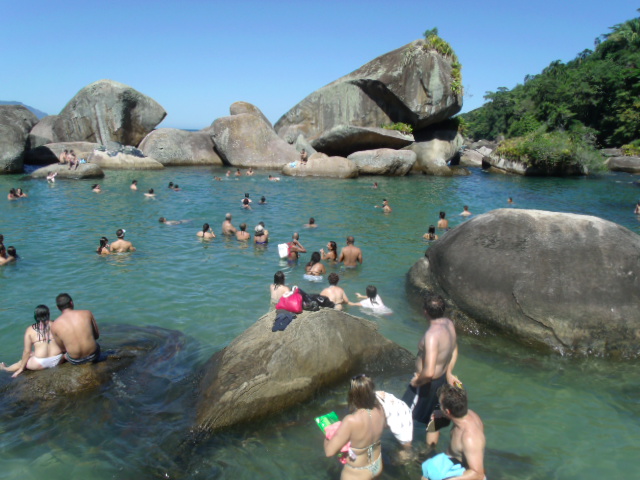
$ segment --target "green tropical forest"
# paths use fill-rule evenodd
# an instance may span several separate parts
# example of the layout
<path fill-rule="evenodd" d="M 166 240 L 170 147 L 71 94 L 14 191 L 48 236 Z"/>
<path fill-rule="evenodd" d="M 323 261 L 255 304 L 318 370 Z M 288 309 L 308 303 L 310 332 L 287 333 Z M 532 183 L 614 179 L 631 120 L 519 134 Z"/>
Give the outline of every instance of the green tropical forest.
<path fill-rule="evenodd" d="M 550 165 L 577 163 L 595 168 L 601 161 L 596 149 L 613 147 L 622 148 L 626 155 L 640 155 L 640 16 L 609 28 L 612 32 L 596 37 L 593 50 L 587 48 L 566 64 L 556 59 L 538 75 L 526 75 L 523 83 L 510 90 L 502 87 L 485 95 L 486 103 L 480 108 L 459 116 L 461 130 L 467 138 L 495 140 L 505 137 L 498 150 L 499 155 L 531 164 Z"/>

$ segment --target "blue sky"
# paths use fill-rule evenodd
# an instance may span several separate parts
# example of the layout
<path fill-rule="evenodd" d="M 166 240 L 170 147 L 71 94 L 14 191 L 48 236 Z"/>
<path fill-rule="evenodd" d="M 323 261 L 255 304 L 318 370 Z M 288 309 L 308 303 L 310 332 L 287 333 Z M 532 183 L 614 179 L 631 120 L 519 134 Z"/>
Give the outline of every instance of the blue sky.
<path fill-rule="evenodd" d="M 80 89 L 97 80 L 107 78 L 124 83 L 157 100 L 169 114 L 160 127 L 199 129 L 208 126 L 217 118 L 228 114 L 231 103 L 244 100 L 257 106 L 273 122 L 310 93 L 379 56 L 421 37 L 426 28 L 438 27 L 440 35 L 451 44 L 463 64 L 464 112 L 481 106 L 485 92 L 503 86 L 510 88 L 523 81 L 524 75 L 538 73 L 553 60 L 569 61 L 586 48 L 593 48 L 594 38 L 609 31 L 609 27 L 639 15 L 631 0 L 540 0 L 533 2 L 495 0 L 475 1 L 380 1 L 376 0 L 272 1 L 181 1 L 113 0 L 106 2 L 78 1 L 0 0 L 0 16 L 4 21 L 0 34 L 0 100 L 18 100 L 50 114 L 57 114 Z"/>

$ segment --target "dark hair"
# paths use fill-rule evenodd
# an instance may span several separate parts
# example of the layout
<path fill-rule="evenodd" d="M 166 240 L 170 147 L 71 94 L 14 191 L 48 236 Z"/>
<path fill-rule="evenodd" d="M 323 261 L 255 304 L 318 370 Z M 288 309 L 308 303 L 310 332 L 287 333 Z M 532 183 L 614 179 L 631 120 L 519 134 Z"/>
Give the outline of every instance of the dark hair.
<path fill-rule="evenodd" d="M 56 302 L 57 308 L 61 311 L 65 309 L 71 308 L 73 302 L 69 294 L 65 293 L 60 293 L 56 298 Z"/>
<path fill-rule="evenodd" d="M 10 194 L 15 196 L 16 194 L 15 188 L 11 188 L 9 192 Z"/>
<path fill-rule="evenodd" d="M 265 196 L 262 196 L 261 198 L 261 202 L 264 202 L 262 203 L 266 202 L 266 200 Z"/>
<path fill-rule="evenodd" d="M 6 249 L 4 245 L 0 243 L 0 256 L 4 257 L 6 253 Z"/>
<path fill-rule="evenodd" d="M 443 211 L 440 211 L 439 216 L 442 219 L 444 219 L 446 215 L 447 214 Z"/>
<path fill-rule="evenodd" d="M 123 238 L 125 233 L 126 232 L 122 229 L 118 229 L 116 232 L 117 239 L 118 238 Z"/>
<path fill-rule="evenodd" d="M 283 272 L 281 271 L 277 271 L 274 275 L 274 286 L 284 285 L 285 283 L 285 276 Z"/>
<path fill-rule="evenodd" d="M 148 193 L 151 194 L 155 193 L 154 192 L 154 189 L 152 188 L 150 189 L 149 189 Z"/>
<path fill-rule="evenodd" d="M 264 228 L 265 228 L 265 225 L 264 221 L 260 221 L 259 224 L 260 225 Z"/>
<path fill-rule="evenodd" d="M 94 189 L 100 185 L 98 184 L 93 184 L 91 188 Z"/>
<path fill-rule="evenodd" d="M 101 254 L 102 252 L 102 248 L 105 248 L 108 242 L 108 240 L 105 236 L 101 237 L 99 242 L 99 246 L 97 249 L 96 253 Z"/>
<path fill-rule="evenodd" d="M 137 180 L 133 179 L 135 180 L 132 180 L 132 184 L 137 184 Z"/>
<path fill-rule="evenodd" d="M 179 187 L 178 183 L 177 185 L 176 183 L 174 186 L 174 189 L 178 189 Z"/>
<path fill-rule="evenodd" d="M 204 237 L 206 232 L 209 230 L 210 226 L 208 223 L 204 223 L 202 228 L 203 236 Z"/>
<path fill-rule="evenodd" d="M 249 206 L 249 199 L 245 197 L 242 201 L 243 205 L 247 206 L 248 204 Z"/>
<path fill-rule="evenodd" d="M 249 196 L 249 193 L 245 193 L 244 196 L 245 194 L 245 198 L 249 198 L 250 194 Z"/>
<path fill-rule="evenodd" d="M 318 252 L 313 252 L 310 259 L 309 264 L 308 262 L 307 267 L 310 267 L 320 262 L 321 258 L 320 253 Z"/>
<path fill-rule="evenodd" d="M 331 251 L 337 252 L 337 246 L 336 242 L 332 241 L 330 241 L 328 242 L 331 248 Z"/>
<path fill-rule="evenodd" d="M 348 401 L 349 407 L 352 412 L 360 408 L 367 409 L 373 409 L 380 406 L 379 405 L 375 392 L 375 386 L 373 380 L 364 374 L 360 374 L 352 378 L 348 395 Z"/>
<path fill-rule="evenodd" d="M 450 415 L 455 418 L 460 418 L 466 415 L 468 411 L 468 399 L 466 391 L 462 388 L 445 383 L 440 387 L 438 388 L 437 393 L 443 411 L 448 410 Z"/>
<path fill-rule="evenodd" d="M 337 285 L 339 281 L 339 276 L 337 273 L 333 272 L 329 274 L 328 279 L 330 285 Z"/>
<path fill-rule="evenodd" d="M 374 285 L 370 285 L 366 287 L 366 294 L 369 299 L 370 299 L 372 304 L 377 303 L 375 299 L 377 295 L 377 289 Z"/>
<path fill-rule="evenodd" d="M 444 300 L 440 295 L 437 295 L 426 293 L 423 299 L 423 307 L 430 319 L 434 319 L 441 318 L 444 314 L 446 308 L 446 304 Z"/>
<path fill-rule="evenodd" d="M 49 308 L 45 305 L 42 304 L 37 306 L 34 310 L 34 317 L 35 323 L 31 326 L 37 333 L 39 342 L 40 341 L 47 339 L 50 328 L 48 324 L 50 317 L 50 312 Z"/>
<path fill-rule="evenodd" d="M 246 227 L 247 227 L 246 223 L 241 223 L 239 227 L 241 231 L 246 231 Z"/>
<path fill-rule="evenodd" d="M 160 217 L 159 220 L 160 223 L 162 223 L 166 222 L 166 218 L 164 217 Z"/>
<path fill-rule="evenodd" d="M 312 216 L 309 220 L 309 224 L 315 224 L 315 220 Z"/>
<path fill-rule="evenodd" d="M 428 233 L 431 234 L 435 234 L 435 227 L 434 225 L 430 225 L 428 229 Z"/>
<path fill-rule="evenodd" d="M 17 259 L 19 257 L 14 246 L 9 246 L 7 249 L 7 254 Z"/>
<path fill-rule="evenodd" d="M 173 182 L 169 182 L 168 187 L 168 188 L 172 188 L 173 186 Z"/>

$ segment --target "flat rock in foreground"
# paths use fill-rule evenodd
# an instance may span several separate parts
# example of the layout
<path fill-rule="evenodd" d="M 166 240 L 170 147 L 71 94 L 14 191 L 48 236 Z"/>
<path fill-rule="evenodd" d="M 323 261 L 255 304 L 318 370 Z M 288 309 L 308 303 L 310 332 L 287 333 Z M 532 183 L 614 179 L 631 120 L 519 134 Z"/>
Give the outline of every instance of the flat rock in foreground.
<path fill-rule="evenodd" d="M 272 332 L 275 310 L 266 314 L 239 336 L 227 347 L 214 355 L 204 367 L 204 376 L 200 384 L 200 393 L 197 403 L 197 429 L 208 432 L 274 414 L 308 400 L 320 389 L 344 380 L 355 373 L 400 368 L 410 372 L 413 367 L 413 355 L 405 349 L 388 340 L 378 333 L 377 325 L 373 322 L 331 309 L 323 309 L 317 312 L 305 312 L 297 316 L 284 331 Z"/>

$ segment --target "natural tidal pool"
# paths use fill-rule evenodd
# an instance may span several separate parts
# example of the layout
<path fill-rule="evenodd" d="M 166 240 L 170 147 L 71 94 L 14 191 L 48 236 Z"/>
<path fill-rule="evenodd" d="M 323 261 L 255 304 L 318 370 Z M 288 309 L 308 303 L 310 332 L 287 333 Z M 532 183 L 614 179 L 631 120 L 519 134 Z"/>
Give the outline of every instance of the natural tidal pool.
<path fill-rule="evenodd" d="M 427 324 L 405 288 L 405 274 L 428 247 L 421 237 L 444 209 L 453 228 L 464 220 L 458 215 L 466 204 L 474 215 L 507 206 L 507 197 L 515 199 L 512 207 L 597 215 L 640 233 L 640 222 L 632 212 L 640 193 L 629 174 L 609 174 L 591 178 L 545 179 L 487 174 L 474 169 L 469 177 L 441 178 L 421 176 L 337 180 L 282 177 L 280 182 L 268 182 L 266 170 L 252 177 L 224 178 L 225 169 L 179 168 L 155 172 L 107 172 L 100 195 L 90 191 L 94 181 L 59 181 L 52 185 L 18 175 L 0 176 L 0 192 L 20 185 L 30 197 L 12 202 L 0 199 L 0 230 L 7 246 L 15 245 L 21 258 L 16 264 L 0 267 L 0 361 L 13 362 L 20 358 L 24 329 L 32 323 L 34 306 L 44 302 L 54 311 L 56 294 L 68 291 L 79 309 L 92 309 L 104 338 L 136 343 L 136 332 L 121 325 L 148 328 L 158 344 L 152 355 L 117 374 L 100 389 L 71 398 L 28 404 L 0 401 L 0 478 L 97 479 L 163 478 L 226 479 L 326 479 L 339 477 L 340 463 L 324 457 L 321 434 L 312 418 L 332 410 L 345 414 L 347 383 L 322 391 L 310 402 L 259 422 L 241 426 L 203 440 L 191 435 L 198 370 L 208 359 L 269 310 L 268 286 L 277 270 L 284 270 L 288 283 L 316 293 L 325 287 L 302 279 L 310 253 L 335 240 L 341 248 L 350 234 L 364 253 L 364 265 L 355 271 L 329 265 L 326 270 L 342 272 L 340 284 L 352 300 L 371 283 L 394 314 L 375 317 L 353 306 L 347 312 L 377 321 L 382 334 L 413 352 Z M 551 353 L 541 353 L 497 336 L 461 336 L 456 372 L 468 389 L 470 405 L 484 420 L 487 443 L 485 466 L 489 479 L 591 479 L 636 477 L 640 444 L 640 370 L 637 361 L 616 362 L 593 358 L 564 358 Z M 234 226 L 246 222 L 251 233 L 258 222 L 264 220 L 272 241 L 266 249 L 220 237 L 220 227 L 226 212 L 232 213 Z M 393 438 L 387 433 L 383 438 L 384 479 L 417 479 L 421 475 L 418 463 L 399 464 Z M 138 248 L 134 254 L 100 257 L 94 253 L 102 235 L 114 241 L 117 228 L 127 229 L 126 237 Z M 308 251 L 294 268 L 279 261 L 277 243 L 288 241 L 295 230 Z M 412 374 L 376 377 L 378 386 L 400 396 Z M 204 243 L 195 236 L 207 221 L 219 237 Z M 387 216 L 374 207 L 388 198 L 394 211 Z M 245 192 L 254 200 L 251 212 L 239 208 Z M 191 222 L 173 226 L 158 223 L 160 217 Z M 1 391 L 10 391 L 12 379 L 2 374 Z M 423 432 L 416 432 L 416 451 L 424 444 Z M 176 193 L 165 188 L 171 180 L 183 189 Z M 148 200 L 142 192 L 154 187 L 157 197 Z M 313 215 L 319 228 L 302 228 Z M 128 189 L 133 178 L 138 180 L 139 192 Z M 445 433 L 438 447 L 443 448 L 448 439 Z M 257 205 L 262 195 L 268 204 Z"/>

